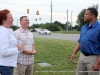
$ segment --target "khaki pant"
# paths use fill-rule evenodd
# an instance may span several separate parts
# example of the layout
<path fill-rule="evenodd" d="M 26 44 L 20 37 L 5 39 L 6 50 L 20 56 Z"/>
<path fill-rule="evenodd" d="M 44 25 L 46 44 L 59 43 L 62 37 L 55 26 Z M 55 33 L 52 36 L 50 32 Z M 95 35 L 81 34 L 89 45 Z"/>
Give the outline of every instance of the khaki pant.
<path fill-rule="evenodd" d="M 77 66 L 77 68 L 76 72 L 77 70 L 76 75 L 99 75 L 99 72 L 98 71 L 94 71 L 92 70 L 93 66 L 96 62 L 98 60 L 98 56 L 97 55 L 85 56 L 85 55 L 81 53 L 80 57 L 79 58 Z M 83 73 L 83 71 L 84 71 L 84 72 Z"/>
<path fill-rule="evenodd" d="M 19 63 L 18 62 L 17 67 L 14 68 L 14 75 L 33 75 L 33 63 L 29 65 L 24 65 Z"/>

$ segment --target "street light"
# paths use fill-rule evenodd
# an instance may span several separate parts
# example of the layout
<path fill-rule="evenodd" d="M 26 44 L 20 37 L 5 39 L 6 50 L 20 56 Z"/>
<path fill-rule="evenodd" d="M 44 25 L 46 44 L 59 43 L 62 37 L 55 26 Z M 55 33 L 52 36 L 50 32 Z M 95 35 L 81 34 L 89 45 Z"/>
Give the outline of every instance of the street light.
<path fill-rule="evenodd" d="M 36 14 L 37 15 L 38 15 L 39 17 L 40 13 L 37 9 Z M 35 20 L 36 22 L 38 19 L 37 17 Z M 40 21 L 42 19 L 40 18 L 39 18 Z"/>
<path fill-rule="evenodd" d="M 39 15 L 39 11 L 37 9 L 36 15 Z"/>
<path fill-rule="evenodd" d="M 29 9 L 27 9 L 27 14 L 29 14 Z"/>

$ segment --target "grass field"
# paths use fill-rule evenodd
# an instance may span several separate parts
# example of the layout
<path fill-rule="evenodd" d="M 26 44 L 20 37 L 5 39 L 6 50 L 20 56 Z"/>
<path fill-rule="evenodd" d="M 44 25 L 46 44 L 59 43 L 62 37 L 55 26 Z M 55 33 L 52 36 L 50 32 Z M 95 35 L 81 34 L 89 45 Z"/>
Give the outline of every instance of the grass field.
<path fill-rule="evenodd" d="M 54 39 L 37 38 L 36 38 L 35 39 L 35 45 L 37 52 L 35 55 L 34 64 L 34 75 L 75 75 L 75 73 L 77 62 L 79 55 L 79 53 L 77 54 L 75 62 L 73 64 L 70 60 L 70 58 L 74 48 L 75 47 L 77 42 L 75 41 L 60 40 Z M 42 62 L 46 62 L 52 65 L 53 66 L 45 67 L 41 67 L 37 65 L 37 63 L 41 63 Z"/>
<path fill-rule="evenodd" d="M 52 33 L 57 33 L 68 34 L 79 34 L 81 32 L 77 31 L 67 31 L 69 32 L 65 31 L 55 31 Z"/>

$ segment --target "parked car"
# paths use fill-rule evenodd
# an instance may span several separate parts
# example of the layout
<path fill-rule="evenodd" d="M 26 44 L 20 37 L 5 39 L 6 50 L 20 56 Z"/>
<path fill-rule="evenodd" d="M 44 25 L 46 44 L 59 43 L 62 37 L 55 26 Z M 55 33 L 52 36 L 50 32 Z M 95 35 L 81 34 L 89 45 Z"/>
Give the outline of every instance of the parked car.
<path fill-rule="evenodd" d="M 51 35 L 52 32 L 46 29 L 42 29 L 37 33 L 42 34 L 46 34 L 47 36 L 47 34 Z"/>
<path fill-rule="evenodd" d="M 36 32 L 36 30 L 34 29 L 30 29 L 31 32 Z"/>
<path fill-rule="evenodd" d="M 35 28 L 36 32 L 39 32 L 41 29 L 42 28 Z"/>

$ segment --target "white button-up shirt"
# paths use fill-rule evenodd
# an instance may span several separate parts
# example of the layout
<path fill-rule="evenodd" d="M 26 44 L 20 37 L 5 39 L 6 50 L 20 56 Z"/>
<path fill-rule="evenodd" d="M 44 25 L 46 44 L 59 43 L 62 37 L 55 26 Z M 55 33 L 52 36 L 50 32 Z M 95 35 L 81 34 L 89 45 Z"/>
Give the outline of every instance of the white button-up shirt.
<path fill-rule="evenodd" d="M 4 26 L 0 26 L 0 65 L 3 66 L 7 66 L 16 67 L 17 65 L 17 60 L 19 51 L 18 50 L 16 46 L 17 44 L 17 40 L 13 33 L 9 28 L 5 28 Z"/>
<path fill-rule="evenodd" d="M 29 30 L 24 30 L 21 28 L 20 28 L 14 32 L 16 37 L 17 37 L 19 43 L 20 43 L 24 44 L 24 48 L 22 49 L 27 50 L 31 50 L 32 52 L 32 45 L 34 44 L 33 35 Z M 32 63 L 33 63 L 33 61 L 34 55 L 29 55 L 22 52 L 21 52 L 18 59 L 18 63 L 26 65 L 28 65 Z"/>

